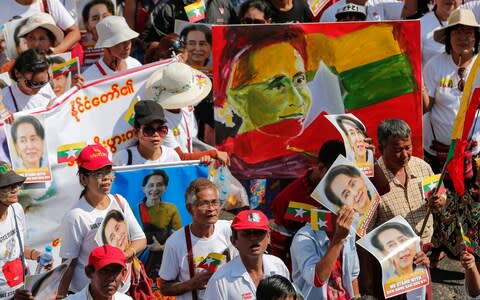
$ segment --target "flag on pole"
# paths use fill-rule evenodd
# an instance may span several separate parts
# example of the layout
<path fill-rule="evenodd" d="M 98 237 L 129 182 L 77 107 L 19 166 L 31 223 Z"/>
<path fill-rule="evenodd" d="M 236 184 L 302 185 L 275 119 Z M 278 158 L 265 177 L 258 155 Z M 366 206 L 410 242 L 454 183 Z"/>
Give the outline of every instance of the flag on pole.
<path fill-rule="evenodd" d="M 463 227 L 461 223 L 459 223 L 460 230 L 464 246 L 465 250 L 473 254 L 474 252 L 473 250 L 471 241 L 469 237 L 464 234 L 464 232 Z"/>
<path fill-rule="evenodd" d="M 188 18 L 189 22 L 194 23 L 204 19 L 205 18 L 206 10 L 205 6 L 202 0 L 193 3 L 184 7 L 186 13 Z"/>
<path fill-rule="evenodd" d="M 311 209 L 311 226 L 312 230 L 317 231 L 321 230 L 328 231 L 332 231 L 333 227 L 333 216 L 331 212 L 330 211 L 322 210 L 314 208 L 315 209 Z"/>
<path fill-rule="evenodd" d="M 480 64 L 480 60 L 476 59 L 469 74 L 466 83 L 460 102 L 460 106 L 456 117 L 453 126 L 451 138 L 451 143 L 446 163 L 448 164 L 447 169 L 454 186 L 455 190 L 459 195 L 463 195 L 465 190 L 464 183 L 464 170 L 465 152 L 468 144 L 468 140 L 472 125 L 473 125 L 477 109 L 480 103 L 480 79 L 478 75 L 478 71 Z"/>
<path fill-rule="evenodd" d="M 310 222 L 310 211 L 315 208 L 315 206 L 303 203 L 292 201 L 290 201 L 285 215 L 285 219 L 301 222 Z"/>
<path fill-rule="evenodd" d="M 207 255 L 207 256 L 198 266 L 198 268 L 202 268 L 211 272 L 215 272 L 218 268 L 223 263 L 226 261 L 226 256 L 223 254 L 212 252 Z"/>
<path fill-rule="evenodd" d="M 422 187 L 424 195 L 424 198 L 427 199 L 428 194 L 432 189 L 436 188 L 440 179 L 441 175 L 442 174 L 437 174 L 424 178 L 422 181 Z M 439 193 L 445 193 L 446 191 L 445 187 L 444 187 L 443 183 L 442 183 L 438 190 Z"/>

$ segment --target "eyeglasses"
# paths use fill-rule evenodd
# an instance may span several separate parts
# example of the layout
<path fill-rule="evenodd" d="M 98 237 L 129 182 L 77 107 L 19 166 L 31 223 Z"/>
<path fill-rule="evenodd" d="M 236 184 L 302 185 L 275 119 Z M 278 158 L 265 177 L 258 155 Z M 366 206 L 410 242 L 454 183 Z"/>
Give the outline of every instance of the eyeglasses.
<path fill-rule="evenodd" d="M 15 190 L 22 187 L 23 186 L 23 182 L 19 183 L 12 184 L 1 188 L 0 187 L 0 191 L 3 192 L 9 192 L 13 190 Z"/>
<path fill-rule="evenodd" d="M 216 208 L 220 206 L 220 200 L 216 199 L 215 200 L 209 201 L 199 201 L 194 205 L 197 206 L 198 208 L 205 209 L 211 207 Z"/>
<path fill-rule="evenodd" d="M 242 24 L 265 24 L 266 22 L 266 20 L 262 19 L 253 19 L 251 18 L 245 17 L 240 20 L 241 25 Z"/>
<path fill-rule="evenodd" d="M 112 170 L 110 169 L 106 169 L 108 170 L 102 170 L 91 172 L 86 175 L 94 177 L 97 179 L 102 179 L 106 177 L 111 177 L 113 178 L 115 176 Z"/>
<path fill-rule="evenodd" d="M 168 131 L 168 126 L 164 125 L 163 126 L 155 127 L 149 126 L 145 126 L 141 129 L 143 133 L 146 137 L 150 137 L 154 136 L 155 133 L 158 133 L 160 137 L 164 137 L 167 135 Z"/>
<path fill-rule="evenodd" d="M 28 88 L 33 89 L 39 89 L 43 87 L 49 83 L 50 81 L 50 75 L 48 72 L 48 80 L 40 82 L 38 82 L 30 80 L 24 79 L 25 84 Z"/>
<path fill-rule="evenodd" d="M 457 88 L 462 92 L 463 92 L 465 83 L 464 76 L 465 78 L 465 70 L 467 70 L 463 67 L 460 67 L 457 72 L 457 73 L 460 78 L 459 82 L 458 80 Z"/>

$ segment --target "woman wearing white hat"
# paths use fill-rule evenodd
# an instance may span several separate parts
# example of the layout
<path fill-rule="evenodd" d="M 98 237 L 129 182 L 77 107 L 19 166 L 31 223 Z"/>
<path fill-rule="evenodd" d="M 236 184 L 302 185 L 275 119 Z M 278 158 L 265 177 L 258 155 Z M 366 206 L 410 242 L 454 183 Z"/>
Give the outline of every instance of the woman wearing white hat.
<path fill-rule="evenodd" d="M 104 55 L 93 65 L 88 68 L 84 73 L 85 80 L 92 80 L 111 75 L 115 73 L 136 67 L 141 66 L 141 62 L 130 56 L 132 45 L 132 39 L 138 37 L 138 33 L 130 29 L 124 18 L 119 16 L 110 16 L 105 18 L 96 25 L 98 35 L 98 39 L 95 48 L 104 48 Z"/>
<path fill-rule="evenodd" d="M 21 29 L 18 36 L 25 38 L 28 49 L 34 49 L 34 48 L 42 50 L 49 54 L 54 52 L 54 47 L 58 45 L 62 41 L 64 37 L 64 33 L 56 24 L 52 17 L 48 14 L 39 12 L 34 14 L 28 18 L 25 25 Z"/>

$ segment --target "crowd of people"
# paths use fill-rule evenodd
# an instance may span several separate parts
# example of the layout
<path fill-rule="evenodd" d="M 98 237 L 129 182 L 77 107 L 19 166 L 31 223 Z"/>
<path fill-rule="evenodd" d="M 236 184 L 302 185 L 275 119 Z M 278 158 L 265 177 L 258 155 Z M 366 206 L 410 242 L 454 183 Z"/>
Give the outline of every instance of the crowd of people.
<path fill-rule="evenodd" d="M 446 254 L 459 259 L 465 271 L 465 293 L 480 300 L 480 167 L 475 160 L 477 124 L 475 119 L 465 161 L 465 195 L 456 193 L 447 175 L 444 182 L 446 193 L 437 188 L 425 197 L 421 187 L 424 179 L 441 172 L 446 162 L 453 122 L 458 112 L 467 78 L 477 57 L 480 38 L 480 1 L 435 0 L 430 11 L 422 0 L 389 1 L 385 0 L 330 0 L 324 10 L 314 16 L 305 0 L 212 0 L 206 1 L 182 0 L 148 1 L 126 0 L 4 0 L 5 4 L 0 11 L 0 23 L 7 34 L 0 42 L 0 72 L 8 72 L 12 84 L 2 88 L 4 122 L 11 123 L 13 143 L 19 163 L 0 162 L 0 299 L 35 299 L 34 292 L 24 287 L 29 260 L 40 262 L 43 252 L 25 245 L 26 224 L 29 220 L 17 198 L 26 178 L 16 173 L 16 168 L 39 169 L 48 163 L 44 145 L 45 133 L 41 123 L 31 115 L 13 117 L 16 112 L 53 107 L 69 86 L 83 87 L 85 83 L 164 59 L 174 58 L 174 62 L 154 72 L 144 85 L 148 96 L 135 104 L 133 128 L 137 143 L 112 155 L 100 144 L 86 145 L 77 156 L 78 181 L 83 189 L 76 204 L 66 214 L 60 226 L 61 238 L 60 258 L 69 264 L 58 283 L 55 299 L 135 299 L 132 282 L 137 279 L 140 255 L 147 253 L 144 263 L 155 283 L 147 281 L 147 289 L 157 288 L 162 297 L 174 296 L 178 299 L 383 299 L 382 266 L 371 253 L 357 246 L 356 225 L 358 215 L 369 220 L 368 232 L 375 230 L 371 242 L 377 252 L 388 258 L 396 276 L 412 273 L 419 266 L 434 268 Z M 212 33 L 208 25 L 245 24 L 266 38 L 258 42 L 238 35 L 227 46 L 239 53 L 231 62 L 217 68 L 232 68 L 224 80 L 234 110 L 244 113 L 238 132 L 244 139 L 271 138 L 272 132 L 264 131 L 252 136 L 252 129 L 265 128 L 278 118 L 279 113 L 263 109 L 266 102 L 305 117 L 314 100 L 307 85 L 306 42 L 302 32 L 293 30 L 285 42 L 274 44 L 281 37 L 269 35 L 262 24 L 401 20 L 420 17 L 422 56 L 423 159 L 412 154 L 420 145 L 413 145 L 410 125 L 400 119 L 385 119 L 377 127 L 378 154 L 362 123 L 346 115 L 335 119 L 351 147 L 337 140 L 326 140 L 316 154 L 317 162 L 274 196 L 268 207 L 253 207 L 231 212 L 233 220 L 223 220 L 219 186 L 205 178 L 194 179 L 185 191 L 185 206 L 191 218 L 191 224 L 184 224 L 177 207 L 163 197 L 171 178 L 162 170 L 156 170 L 144 177 L 141 186 L 144 197 L 139 205 L 140 219 L 136 218 L 129 201 L 120 195 L 110 193 L 115 176 L 113 166 L 143 165 L 195 160 L 208 165 L 217 161 L 226 166 L 231 165 L 230 148 L 216 149 L 212 85 Z M 327 184 L 325 194 L 338 208 L 330 226 L 320 231 L 308 222 L 284 218 L 292 201 L 324 209 L 311 195 L 322 180 Z M 288 46 L 296 65 L 289 74 L 264 82 L 260 77 L 270 75 L 253 62 Z M 375 200 L 357 167 L 333 164 L 338 156 L 350 153 L 359 164 L 373 166 L 371 182 L 381 199 Z M 66 61 L 77 57 L 81 72 L 68 77 L 68 72 L 55 77 L 51 68 Z M 176 20 L 190 21 L 189 6 L 200 3 L 205 15 L 200 21 L 176 31 Z M 433 299 L 430 284 L 390 299 Z M 421 247 L 395 248 L 400 242 L 419 238 Z M 217 259 L 223 264 L 217 271 L 200 267 Z M 403 217 L 409 225 L 394 223 L 378 228 L 396 216 Z M 284 134 L 304 130 L 303 123 L 293 127 Z M 464 229 L 473 246 L 465 243 Z"/>

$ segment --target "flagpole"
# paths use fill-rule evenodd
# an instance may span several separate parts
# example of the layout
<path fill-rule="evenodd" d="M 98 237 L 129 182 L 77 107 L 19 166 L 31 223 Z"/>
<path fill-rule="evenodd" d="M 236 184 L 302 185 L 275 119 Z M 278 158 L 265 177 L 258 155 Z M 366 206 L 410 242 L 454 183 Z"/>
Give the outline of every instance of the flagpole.
<path fill-rule="evenodd" d="M 451 160 L 447 160 L 444 165 L 442 169 L 442 172 L 438 182 L 437 181 L 437 186 L 433 189 L 433 193 L 436 194 L 440 187 L 442 183 L 447 171 L 447 167 Z M 431 212 L 431 208 L 429 206 L 427 214 L 423 222 L 419 235 L 422 237 L 428 220 L 430 216 Z"/>

